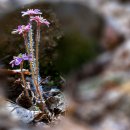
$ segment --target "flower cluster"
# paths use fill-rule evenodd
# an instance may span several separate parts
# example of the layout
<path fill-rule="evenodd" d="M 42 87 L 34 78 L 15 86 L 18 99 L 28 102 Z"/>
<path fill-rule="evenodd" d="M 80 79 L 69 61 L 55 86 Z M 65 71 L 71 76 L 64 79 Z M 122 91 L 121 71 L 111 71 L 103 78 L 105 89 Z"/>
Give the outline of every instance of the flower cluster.
<path fill-rule="evenodd" d="M 45 25 L 49 27 L 50 24 L 51 23 L 42 17 L 37 15 L 41 15 L 43 13 L 38 9 L 29 9 L 26 11 L 22 11 L 22 16 L 24 16 L 28 15 L 29 17 L 29 23 L 26 25 L 19 25 L 18 28 L 13 30 L 12 33 L 13 34 L 18 34 L 23 35 L 26 51 L 26 53 L 25 54 L 21 54 L 17 56 L 14 56 L 12 61 L 9 63 L 13 66 L 12 67 L 21 65 L 20 66 L 21 71 L 21 75 L 23 82 L 23 84 L 26 88 L 26 81 L 25 79 L 22 71 L 23 67 L 23 62 L 25 61 L 29 61 L 31 74 L 32 74 L 32 78 L 34 86 L 35 86 L 37 95 L 39 95 L 39 97 L 41 100 L 41 101 L 43 100 L 42 95 L 41 91 L 40 93 L 39 78 L 39 52 L 40 34 L 40 27 L 41 25 Z M 37 26 L 36 31 L 34 30 L 33 29 L 33 25 L 32 23 L 33 21 L 37 23 Z M 36 38 L 34 41 L 34 37 Z M 35 34 L 34 31 L 36 32 Z"/>
<path fill-rule="evenodd" d="M 31 61 L 32 60 L 32 56 L 31 55 L 27 55 L 26 53 L 24 54 L 19 54 L 18 56 L 14 56 L 12 61 L 9 63 L 13 66 L 11 67 L 18 66 L 24 61 L 27 60 Z"/>
<path fill-rule="evenodd" d="M 30 21 L 35 21 L 37 24 L 37 26 L 41 26 L 39 25 L 44 24 L 49 27 L 50 23 L 51 22 L 47 21 L 47 19 L 42 18 L 44 17 L 38 16 L 33 16 L 36 15 L 40 15 L 43 13 L 38 9 L 33 9 L 35 10 L 31 9 L 26 10 L 28 11 L 24 11 L 20 12 L 22 13 L 22 16 L 29 15 L 30 17 Z M 25 35 L 26 34 L 30 31 L 31 27 L 30 23 L 27 25 L 19 25 L 18 28 L 13 30 L 12 33 L 13 34 L 21 34 Z"/>

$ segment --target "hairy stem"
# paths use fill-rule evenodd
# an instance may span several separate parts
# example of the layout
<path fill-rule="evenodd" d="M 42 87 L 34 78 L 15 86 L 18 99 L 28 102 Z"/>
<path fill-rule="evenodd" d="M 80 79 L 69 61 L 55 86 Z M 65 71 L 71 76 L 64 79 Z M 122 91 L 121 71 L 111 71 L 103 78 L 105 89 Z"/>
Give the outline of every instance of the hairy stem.
<path fill-rule="evenodd" d="M 28 42 L 27 35 L 24 35 L 24 40 L 26 51 L 29 56 L 30 52 L 30 49 L 28 48 L 30 48 L 28 44 Z"/>
<path fill-rule="evenodd" d="M 27 97 L 28 96 L 29 98 L 29 95 L 27 89 L 26 82 L 24 76 L 24 74 L 22 70 L 23 70 L 23 61 L 20 65 L 21 73 L 22 80 L 24 87 L 24 89 Z"/>
<path fill-rule="evenodd" d="M 32 74 L 32 78 L 34 82 L 36 79 L 35 76 L 35 64 L 34 51 L 34 47 L 33 43 L 34 45 L 33 41 L 32 28 L 31 29 L 29 33 L 29 54 L 33 55 L 32 56 L 32 61 L 30 61 L 30 69 Z M 34 83 L 35 87 L 36 86 L 35 81 Z M 31 24 L 31 23 L 30 22 L 30 24 Z"/>
<path fill-rule="evenodd" d="M 31 27 L 29 34 L 29 42 L 30 48 L 29 49 L 32 56 L 32 61 L 30 61 L 30 68 L 32 73 L 32 77 L 36 90 L 37 95 L 39 95 L 41 101 L 43 101 L 42 95 L 40 89 L 39 90 L 39 85 L 37 81 L 37 77 L 35 76 L 37 76 L 37 72 L 35 72 L 36 70 L 36 63 L 34 53 L 34 43 L 33 38 L 32 29 Z"/>
<path fill-rule="evenodd" d="M 39 79 L 38 81 L 39 75 L 39 49 L 40 35 L 40 26 L 37 26 L 37 30 L 36 39 L 36 72 L 37 84 L 39 84 Z"/>
<path fill-rule="evenodd" d="M 27 38 L 26 34 L 25 36 L 24 34 L 24 40 L 27 54 L 29 55 L 31 53 L 30 50 L 30 46 L 27 44 L 29 44 Z M 35 80 L 34 69 L 33 71 L 32 61 L 30 61 L 29 64 L 30 64 L 30 68 L 32 75 L 33 82 Z M 35 83 L 34 85 L 36 86 Z"/>
<path fill-rule="evenodd" d="M 29 36 L 30 44 L 30 52 L 32 56 L 32 63 L 33 67 L 32 65 L 33 69 L 32 67 L 34 73 L 35 71 L 36 63 L 35 62 L 34 49 L 34 45 L 33 36 L 32 29 L 31 27 Z"/>
<path fill-rule="evenodd" d="M 26 51 L 28 55 L 31 53 L 33 57 L 33 52 L 32 52 L 32 49 L 30 49 L 30 47 L 32 48 L 34 48 L 32 47 L 32 35 L 31 32 L 29 34 L 31 35 L 29 35 L 29 40 L 30 40 L 30 43 L 28 43 L 27 35 L 24 35 L 24 42 L 25 42 Z M 36 87 L 36 93 L 37 93 L 37 95 L 40 95 L 38 87 L 37 87 L 37 84 L 36 81 L 35 81 L 36 79 L 35 80 L 34 67 L 33 67 L 33 62 L 31 61 L 29 63 L 30 64 L 30 69 L 32 74 L 32 79 L 34 83 L 34 85 Z M 31 45 L 31 46 L 30 45 Z"/>
<path fill-rule="evenodd" d="M 39 85 L 38 85 L 34 75 L 34 73 L 32 73 L 32 78 L 34 82 L 34 84 L 36 88 L 37 95 L 39 95 L 41 101 L 43 101 L 43 99 L 41 91 L 39 89 Z M 30 62 L 30 67 L 32 70 L 32 62 Z"/>

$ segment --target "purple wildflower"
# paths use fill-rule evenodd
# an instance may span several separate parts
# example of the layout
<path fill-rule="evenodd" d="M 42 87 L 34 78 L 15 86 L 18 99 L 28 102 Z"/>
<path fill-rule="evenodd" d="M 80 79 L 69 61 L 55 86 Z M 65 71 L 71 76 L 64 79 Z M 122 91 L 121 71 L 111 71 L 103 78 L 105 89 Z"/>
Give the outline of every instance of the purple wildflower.
<path fill-rule="evenodd" d="M 16 57 L 17 56 L 14 56 L 12 61 L 8 64 L 11 64 L 12 66 L 12 67 L 20 65 L 23 61 L 27 60 L 31 61 L 32 60 L 32 56 L 30 55 L 26 55 L 26 52 L 25 54 L 21 54 Z"/>
<path fill-rule="evenodd" d="M 38 9 L 33 9 L 35 10 L 31 9 L 26 10 L 28 11 L 24 11 L 20 12 L 22 13 L 22 16 L 29 15 L 29 16 L 42 14 L 42 12 Z"/>
<path fill-rule="evenodd" d="M 31 25 L 29 23 L 28 25 L 24 26 L 26 25 L 19 25 L 18 28 L 13 30 L 12 33 L 13 34 L 17 34 L 15 33 L 22 34 L 27 34 L 25 33 L 29 32 L 30 28 L 31 30 Z"/>
<path fill-rule="evenodd" d="M 23 54 L 22 55 L 23 60 L 27 60 L 31 61 L 32 59 L 32 55 L 27 55 L 25 54 L 27 53 Z"/>
<path fill-rule="evenodd" d="M 18 57 L 13 57 L 13 60 L 8 64 L 11 64 L 13 68 L 15 65 L 17 66 L 20 65 L 23 60 L 22 58 Z"/>
<path fill-rule="evenodd" d="M 37 16 L 33 17 L 33 15 L 30 19 L 30 21 L 34 21 L 37 22 L 38 27 L 39 26 L 42 24 L 44 24 L 48 26 L 49 28 L 50 22 L 45 19 L 44 18 L 40 16 Z"/>

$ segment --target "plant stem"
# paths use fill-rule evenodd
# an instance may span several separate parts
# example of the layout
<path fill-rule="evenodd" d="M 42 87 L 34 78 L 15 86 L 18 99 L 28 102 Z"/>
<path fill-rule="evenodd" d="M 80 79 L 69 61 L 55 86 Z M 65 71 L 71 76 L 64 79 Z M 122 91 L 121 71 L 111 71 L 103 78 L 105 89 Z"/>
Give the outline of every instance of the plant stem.
<path fill-rule="evenodd" d="M 36 65 L 35 61 L 34 52 L 34 45 L 33 40 L 32 27 L 30 30 L 29 41 L 30 39 L 30 52 L 32 56 L 32 68 L 33 66 L 32 70 L 33 68 L 33 74 L 35 71 Z"/>
<path fill-rule="evenodd" d="M 24 41 L 26 49 L 27 54 L 29 55 L 30 53 L 30 49 L 28 48 L 30 48 L 28 44 L 27 35 L 24 35 Z"/>
<path fill-rule="evenodd" d="M 24 40 L 27 54 L 29 55 L 31 53 L 30 50 L 30 45 L 28 44 L 27 35 L 24 35 Z M 35 81 L 35 78 L 33 66 L 32 64 L 33 64 L 31 60 L 29 63 L 30 64 L 30 68 L 32 75 L 32 80 Z M 32 37 L 31 34 L 30 34 L 29 38 L 32 39 L 30 37 Z M 36 86 L 36 83 L 34 83 L 34 86 Z M 32 40 L 29 41 L 32 42 Z"/>
<path fill-rule="evenodd" d="M 38 78 L 39 76 L 39 49 L 40 35 L 40 27 L 41 26 L 37 25 L 37 29 L 36 40 L 36 72 L 37 84 L 39 84 Z"/>
<path fill-rule="evenodd" d="M 36 93 L 37 93 L 37 95 L 39 95 L 42 100 L 42 98 L 41 97 L 43 97 L 41 95 L 36 81 L 35 81 L 34 69 L 33 69 L 33 65 L 32 65 L 33 64 L 32 61 L 29 62 L 30 65 L 30 69 L 32 74 L 32 79 L 33 79 L 34 85 L 36 87 Z M 27 36 L 26 35 L 24 35 L 24 42 L 25 42 L 26 51 L 28 55 L 30 54 L 30 48 L 28 44 Z M 29 41 L 32 42 L 32 40 Z M 32 36 L 29 36 L 32 37 Z M 30 34 L 31 35 L 31 34 Z M 31 39 L 31 38 L 30 38 Z M 32 45 L 32 44 L 31 44 Z M 32 46 L 31 46 L 32 47 Z M 23 77 L 23 76 L 22 76 Z M 25 81 L 25 80 L 24 81 Z"/>
<path fill-rule="evenodd" d="M 37 71 L 35 74 L 36 68 L 36 64 L 34 54 L 34 47 L 33 43 L 34 45 L 33 41 L 32 30 L 32 28 L 29 33 L 29 39 L 30 49 L 29 47 L 30 51 L 30 52 L 32 56 L 32 61 L 30 61 L 30 68 L 32 73 L 32 77 L 36 90 L 37 95 L 39 95 L 41 101 L 43 101 L 43 99 L 40 89 L 39 91 L 39 86 L 37 80 L 37 76 L 36 78 L 37 74 Z M 31 24 L 31 23 L 30 22 L 30 24 Z"/>
<path fill-rule="evenodd" d="M 30 53 L 30 46 L 28 44 L 27 35 L 24 35 L 24 40 L 27 54 L 29 55 Z M 33 68 L 32 63 L 32 61 L 29 61 L 30 68 L 32 75 L 32 80 L 35 81 L 35 77 Z M 36 83 L 34 81 L 34 86 L 36 86 Z M 29 37 L 31 37 L 30 35 Z M 35 90 L 37 91 L 37 89 Z M 37 93 L 38 93 L 39 92 L 37 92 Z"/>
<path fill-rule="evenodd" d="M 22 72 L 23 68 L 23 61 L 20 65 L 21 73 L 22 80 L 24 87 L 24 89 L 27 97 L 28 96 L 29 98 L 29 94 L 28 93 L 26 84 L 23 71 Z"/>
<path fill-rule="evenodd" d="M 34 82 L 35 88 L 36 86 L 36 91 L 39 96 L 41 101 L 43 101 L 43 98 L 41 93 L 39 89 L 39 85 L 38 85 L 34 75 L 34 73 L 32 73 L 32 78 Z M 30 62 L 30 67 L 32 70 L 32 62 Z"/>

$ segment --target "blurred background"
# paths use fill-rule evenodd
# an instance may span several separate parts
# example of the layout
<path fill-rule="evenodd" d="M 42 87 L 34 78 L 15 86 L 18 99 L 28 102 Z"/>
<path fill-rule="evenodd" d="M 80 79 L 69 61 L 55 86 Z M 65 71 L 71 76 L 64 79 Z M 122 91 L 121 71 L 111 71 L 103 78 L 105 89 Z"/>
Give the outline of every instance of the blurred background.
<path fill-rule="evenodd" d="M 66 117 L 60 119 L 60 121 L 54 127 L 46 129 L 73 130 L 113 130 L 130 130 L 130 88 L 130 36 L 130 0 L 62 0 L 0 0 L 0 67 L 3 69 L 11 69 L 9 63 L 13 56 L 14 56 L 25 50 L 23 42 L 23 39 L 18 36 L 11 35 L 11 31 L 20 24 L 26 23 L 27 19 L 21 19 L 21 11 L 28 9 L 40 9 L 43 13 L 44 17 L 50 21 L 50 28 L 42 27 L 40 49 L 40 71 L 41 77 L 52 76 L 53 79 L 57 81 L 62 77 L 65 81 L 65 85 L 63 88 L 67 96 L 67 113 Z M 16 128 L 24 129 L 21 124 L 17 124 L 15 119 L 14 123 L 9 123 L 7 129 Z M 3 128 L 8 125 L 3 126 L 3 112 L 1 112 L 0 121 L 0 128 Z M 5 123 L 11 119 L 6 115 Z M 0 101 L 2 111 L 3 98 Z M 3 82 L 1 82 L 1 88 L 3 88 Z M 28 68 L 27 64 L 25 68 Z"/>

